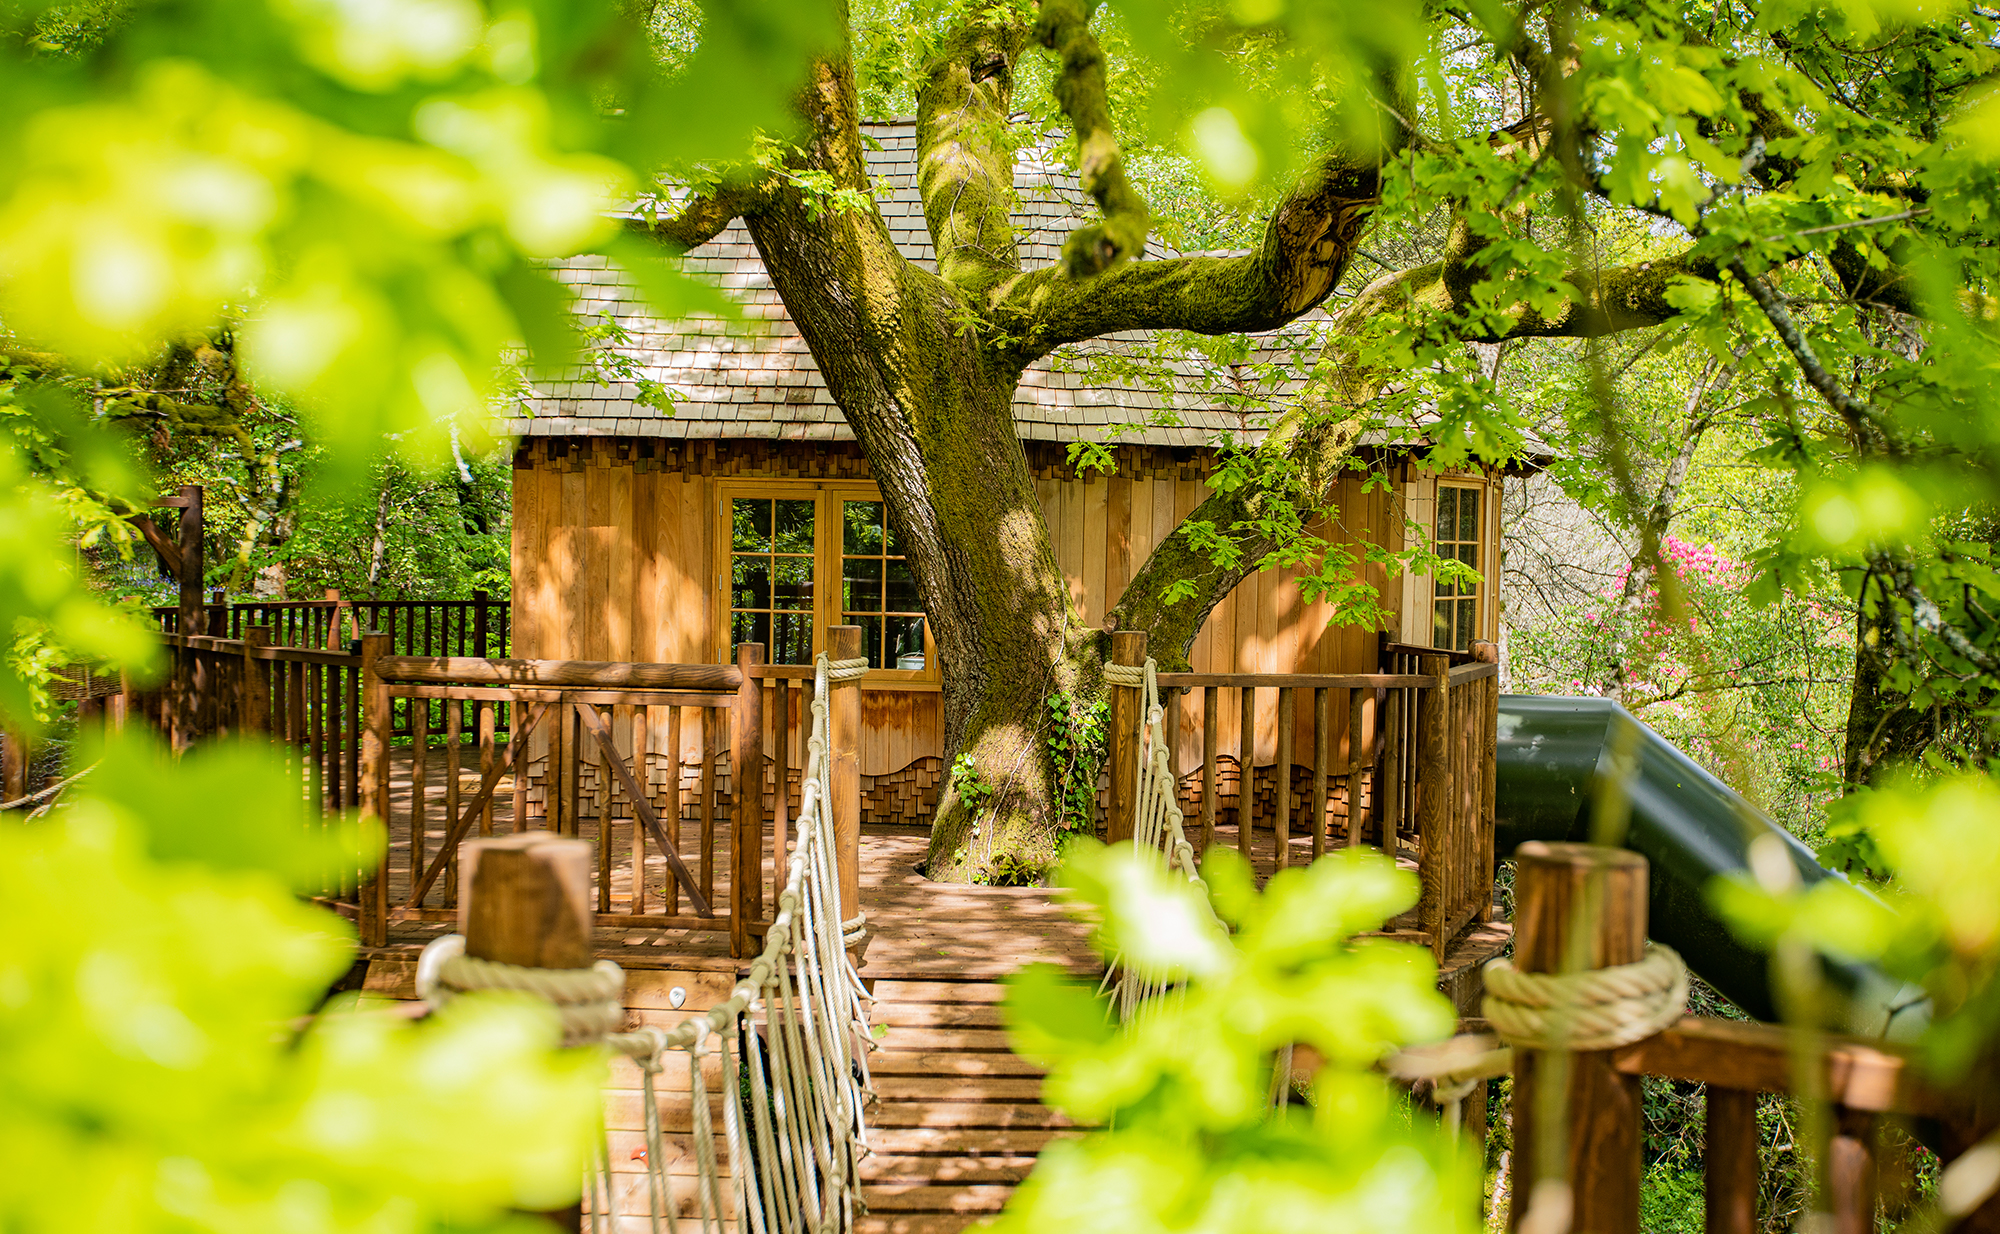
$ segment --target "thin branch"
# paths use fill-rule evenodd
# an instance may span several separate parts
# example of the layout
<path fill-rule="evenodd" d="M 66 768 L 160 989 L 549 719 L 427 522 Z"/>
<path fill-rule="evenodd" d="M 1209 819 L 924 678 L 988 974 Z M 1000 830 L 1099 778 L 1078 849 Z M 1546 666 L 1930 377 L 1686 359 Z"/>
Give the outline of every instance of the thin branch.
<path fill-rule="evenodd" d="M 1931 214 L 1931 207 L 1920 207 L 1892 214 L 1799 230 L 1766 237 L 1765 243 L 1780 243 L 1790 238 L 1833 233 L 1859 228 L 1893 223 L 1922 217 Z"/>
<path fill-rule="evenodd" d="M 1878 441 L 1891 457 L 1901 457 L 1905 452 L 1903 447 L 1881 427 L 1881 416 L 1874 408 L 1845 389 L 1824 366 L 1774 290 L 1762 280 L 1751 275 L 1738 259 L 1726 267 L 1759 305 L 1786 349 L 1791 353 L 1807 381 L 1863 442 Z"/>

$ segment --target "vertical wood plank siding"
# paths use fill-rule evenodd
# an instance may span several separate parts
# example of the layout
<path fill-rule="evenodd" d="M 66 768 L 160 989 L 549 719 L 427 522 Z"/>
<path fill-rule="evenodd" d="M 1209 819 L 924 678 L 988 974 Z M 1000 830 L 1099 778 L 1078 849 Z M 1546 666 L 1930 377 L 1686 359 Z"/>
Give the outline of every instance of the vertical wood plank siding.
<path fill-rule="evenodd" d="M 525 658 L 623 659 L 680 663 L 712 661 L 727 632 L 714 628 L 729 546 L 719 543 L 721 483 L 748 479 L 811 485 L 870 480 L 868 466 L 851 443 L 533 439 L 516 452 L 514 478 L 512 655 Z M 1121 446 L 1117 474 L 1076 475 L 1056 443 L 1028 443 L 1058 562 L 1085 623 L 1096 625 L 1163 536 L 1206 497 L 1204 451 Z M 1293 570 L 1250 577 L 1214 610 L 1190 652 L 1193 671 L 1333 673 L 1375 670 L 1376 633 L 1358 626 L 1332 625 L 1329 605 L 1303 602 Z M 869 777 L 895 776 L 941 754 L 942 726 L 935 686 L 864 687 L 862 773 Z M 1396 493 L 1364 490 L 1362 474 L 1341 481 L 1330 540 L 1401 545 L 1403 511 Z M 1177 766 L 1199 767 L 1203 734 L 1200 691 L 1179 698 Z M 1257 766 L 1272 766 L 1279 748 L 1274 707 L 1264 707 L 1257 722 L 1251 757 Z M 1296 762 L 1311 768 L 1314 708 L 1293 707 L 1290 745 Z M 1347 707 L 1333 710 L 1332 763 L 1342 769 L 1352 760 Z M 1239 750 L 1239 709 L 1224 705 L 1215 739 L 1223 752 Z M 1405 589 L 1372 565 L 1363 568 L 1390 610 L 1399 609 Z M 701 755 L 696 725 L 682 727 L 680 756 L 691 774 Z M 530 754 L 545 759 L 549 735 L 537 734 Z"/>

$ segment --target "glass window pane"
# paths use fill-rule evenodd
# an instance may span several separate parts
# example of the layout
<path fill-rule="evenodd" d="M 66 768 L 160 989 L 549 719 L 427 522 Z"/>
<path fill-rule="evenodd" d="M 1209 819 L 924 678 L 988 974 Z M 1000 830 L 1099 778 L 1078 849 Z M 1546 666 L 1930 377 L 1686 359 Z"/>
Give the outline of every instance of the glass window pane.
<path fill-rule="evenodd" d="M 867 612 L 881 612 L 883 572 L 883 561 L 878 558 L 849 558 L 843 560 L 843 607 L 848 610 Z"/>
<path fill-rule="evenodd" d="M 809 557 L 778 557 L 773 559 L 774 571 L 773 608 L 810 610 L 813 605 L 813 559 Z"/>
<path fill-rule="evenodd" d="M 1476 599 L 1460 599 L 1458 603 L 1458 634 L 1457 650 L 1468 650 L 1472 640 L 1476 621 Z"/>
<path fill-rule="evenodd" d="M 812 613 L 777 613 L 772 616 L 774 639 L 768 650 L 770 663 L 800 665 L 810 662 L 812 658 Z"/>
<path fill-rule="evenodd" d="M 895 612 L 913 612 L 922 609 L 916 586 L 906 562 L 902 560 L 891 560 L 886 563 L 885 597 L 884 611 Z"/>
<path fill-rule="evenodd" d="M 1434 589 L 1435 597 L 1440 598 L 1456 595 L 1456 584 L 1446 579 L 1440 578 L 1436 583 Z"/>
<path fill-rule="evenodd" d="M 1476 542 L 1479 537 L 1479 520 L 1480 494 L 1478 490 L 1466 489 L 1460 491 L 1457 539 L 1463 541 Z"/>
<path fill-rule="evenodd" d="M 879 555 L 882 550 L 882 502 L 849 501 L 844 503 L 843 520 L 843 551 L 850 554 Z"/>
<path fill-rule="evenodd" d="M 753 499 L 739 498 L 732 501 L 733 547 L 740 551 L 769 551 L 771 536 L 771 512 L 772 502 L 766 499 Z"/>
<path fill-rule="evenodd" d="M 1441 540 L 1448 540 L 1454 538 L 1454 532 L 1457 522 L 1457 489 L 1440 486 L 1437 491 L 1437 512 L 1435 538 Z"/>
<path fill-rule="evenodd" d="M 1479 555 L 1477 542 L 1468 542 L 1458 545 L 1457 559 L 1475 570 L 1479 569 Z M 1463 592 L 1470 594 L 1476 590 L 1476 585 L 1468 583 L 1462 586 Z"/>
<path fill-rule="evenodd" d="M 896 556 L 902 555 L 904 551 L 893 525 L 888 522 L 885 508 L 883 521 L 884 527 L 884 551 L 886 555 Z"/>
<path fill-rule="evenodd" d="M 1453 609 L 1452 601 L 1444 601 L 1434 605 L 1434 627 L 1432 641 L 1433 647 L 1448 648 L 1452 646 L 1452 634 L 1451 621 Z"/>
<path fill-rule="evenodd" d="M 770 559 L 765 557 L 738 556 L 734 558 L 732 567 L 734 588 L 731 602 L 733 608 L 769 608 L 771 594 Z"/>
<path fill-rule="evenodd" d="M 925 667 L 924 618 L 920 616 L 896 616 L 886 618 L 887 663 L 894 668 L 909 670 L 921 670 Z"/>
<path fill-rule="evenodd" d="M 773 545 L 775 552 L 809 554 L 814 551 L 815 502 L 811 500 L 781 500 L 776 502 L 775 532 Z"/>
<path fill-rule="evenodd" d="M 732 615 L 730 646 L 728 650 L 729 659 L 734 660 L 734 646 L 743 643 L 759 643 L 766 646 L 768 655 L 770 648 L 769 614 L 761 612 L 740 612 Z"/>
<path fill-rule="evenodd" d="M 882 651 L 883 619 L 880 615 L 849 613 L 845 617 L 845 624 L 857 625 L 862 628 L 862 647 L 871 668 L 879 668 L 883 666 Z"/>

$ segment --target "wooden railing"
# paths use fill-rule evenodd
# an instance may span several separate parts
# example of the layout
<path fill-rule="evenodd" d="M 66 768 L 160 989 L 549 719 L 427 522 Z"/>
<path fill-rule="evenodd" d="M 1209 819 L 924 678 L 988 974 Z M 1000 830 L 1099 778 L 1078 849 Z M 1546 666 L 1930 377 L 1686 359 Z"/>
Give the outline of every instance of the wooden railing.
<path fill-rule="evenodd" d="M 1235 823 L 1237 847 L 1252 859 L 1267 853 L 1275 870 L 1292 863 L 1294 836 L 1310 836 L 1309 857 L 1319 858 L 1329 845 L 1371 844 L 1414 865 L 1424 889 L 1414 916 L 1392 923 L 1398 932 L 1419 936 L 1441 957 L 1458 934 L 1491 914 L 1493 876 L 1494 758 L 1498 700 L 1497 664 L 1475 662 L 1452 668 L 1443 652 L 1413 657 L 1406 671 L 1364 675 L 1162 673 L 1157 677 L 1170 726 L 1179 723 L 1184 709 L 1167 692 L 1191 697 L 1186 710 L 1199 738 L 1196 769 L 1177 768 L 1190 837 L 1201 851 L 1214 843 L 1219 819 Z M 1107 838 L 1129 838 L 1132 750 L 1141 719 L 1138 688 L 1112 688 L 1111 785 Z M 1261 716 L 1269 719 L 1275 747 L 1268 795 L 1258 788 L 1256 736 Z M 1144 634 L 1113 634 L 1113 662 L 1144 663 Z M 1234 755 L 1236 787 L 1232 807 L 1223 760 Z M 1224 749 L 1225 717 L 1235 719 L 1235 749 Z M 1169 747 L 1194 752 L 1197 743 L 1174 735 Z"/>
<path fill-rule="evenodd" d="M 340 649 L 367 630 L 388 634 L 394 655 L 506 658 L 511 642 L 510 605 L 506 599 L 496 600 L 477 590 L 469 600 L 350 600 L 331 590 L 324 600 L 224 602 L 219 591 L 213 601 L 201 609 L 204 635 L 240 639 L 248 625 L 264 626 L 274 646 Z M 163 633 L 179 633 L 180 612 L 175 606 L 156 606 L 152 611 Z"/>
<path fill-rule="evenodd" d="M 1511 1172 L 1506 1181 L 1514 1230 L 1533 1224 L 1526 1210 L 1555 1183 L 1556 1204 L 1541 1219 L 1567 1216 L 1567 1228 L 1609 1234 L 1637 1234 L 1643 1168 L 1642 1076 L 1705 1085 L 1706 1120 L 1704 1136 L 1705 1228 L 1710 1234 L 1750 1234 L 1762 1228 L 1757 1205 L 1762 1183 L 1757 1095 L 1789 1092 L 1823 1110 L 1827 1141 L 1800 1154 L 1820 1161 L 1826 1229 L 1837 1234 L 1875 1234 L 1884 1172 L 1882 1131 L 1887 1120 L 1918 1124 L 1947 1163 L 2000 1126 L 2000 1092 L 1973 1082 L 1946 1091 L 1926 1081 L 1912 1052 L 1903 1047 L 1769 1024 L 1686 1016 L 1661 1031 L 1616 1049 L 1562 1053 L 1500 1048 L 1498 1039 L 1476 1034 L 1406 1053 L 1405 1057 L 1501 1060 L 1491 1073 L 1513 1073 Z M 1647 931 L 1647 863 L 1634 853 L 1585 845 L 1529 843 L 1517 855 L 1515 964 L 1525 972 L 1548 972 L 1631 963 L 1640 957 Z M 2000 1200 L 1976 1197 L 1955 1228 L 1966 1232 L 2000 1230 Z M 1467 1097 L 1467 1109 L 1484 1111 L 1484 1087 Z"/>
<path fill-rule="evenodd" d="M 360 655 L 358 641 L 365 630 L 387 635 L 392 655 L 446 657 L 505 658 L 510 639 L 509 604 L 476 590 L 466 601 L 352 601 L 331 590 L 325 600 L 224 602 L 218 592 L 214 601 L 198 611 L 205 635 L 241 640 L 252 627 L 262 627 L 272 647 L 317 648 Z M 152 611 L 163 633 L 176 633 L 181 622 L 181 612 L 173 606 L 158 606 Z M 413 736 L 412 719 L 406 704 L 396 702 L 393 735 L 399 739 Z M 492 717 L 499 733 L 509 732 L 511 709 L 502 707 Z M 458 718 L 469 732 L 476 721 L 469 711 Z"/>
<path fill-rule="evenodd" d="M 241 640 L 164 634 L 170 669 L 157 685 L 127 697 L 123 718 L 148 720 L 178 751 L 216 737 L 263 735 L 281 749 L 303 785 L 303 826 L 318 827 L 329 814 L 360 805 L 361 656 L 345 651 L 271 646 L 266 628 L 250 624 Z M 358 913 L 357 891 L 364 872 L 343 870 L 321 892 L 321 899 Z"/>
<path fill-rule="evenodd" d="M 798 801 L 793 772 L 805 762 L 812 668 L 764 665 L 761 645 L 743 645 L 736 665 L 619 664 L 394 655 L 388 632 L 364 634 L 352 652 L 270 646 L 265 628 L 250 624 L 243 640 L 164 634 L 173 669 L 159 686 L 135 698 L 130 713 L 156 725 L 180 750 L 212 737 L 262 735 L 284 748 L 305 783 L 312 818 L 350 807 L 384 820 L 390 841 L 379 867 L 342 877 L 322 897 L 358 919 L 364 943 L 383 946 L 394 921 L 453 919 L 458 909 L 457 854 L 462 842 L 501 831 L 545 830 L 595 841 L 595 917 L 601 926 L 729 931 L 732 953 L 746 954 L 774 916 Z M 859 835 L 858 704 L 843 708 L 836 690 L 833 727 L 850 776 L 850 832 Z M 828 636 L 835 651 L 859 639 L 858 627 L 833 627 Z"/>

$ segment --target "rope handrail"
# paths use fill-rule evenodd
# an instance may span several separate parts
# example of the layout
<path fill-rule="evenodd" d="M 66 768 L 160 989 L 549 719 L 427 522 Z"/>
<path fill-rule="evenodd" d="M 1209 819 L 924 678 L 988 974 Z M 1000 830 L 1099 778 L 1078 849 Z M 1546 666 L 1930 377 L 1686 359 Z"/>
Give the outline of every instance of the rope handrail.
<path fill-rule="evenodd" d="M 830 661 L 823 652 L 816 658 L 810 728 L 796 835 L 776 913 L 760 953 L 722 1002 L 668 1030 L 648 1027 L 621 1033 L 624 973 L 607 960 L 582 970 L 542 970 L 490 964 L 462 956 L 463 942 L 434 941 L 419 963 L 419 994 L 435 1004 L 465 989 L 502 987 L 529 990 L 557 1004 L 568 1044 L 597 1040 L 634 1060 L 642 1074 L 648 1207 L 652 1231 L 679 1229 L 658 1107 L 657 1082 L 669 1053 L 686 1055 L 697 1195 L 694 1209 L 705 1234 L 732 1220 L 749 1234 L 802 1230 L 825 1234 L 849 1231 L 862 1211 L 857 1166 L 868 1150 L 864 1108 L 873 1096 L 864 1050 L 874 1048 L 863 1003 L 871 1000 L 847 952 L 865 940 L 866 915 L 841 919 L 831 809 L 828 688 L 866 673 L 866 659 Z M 726 1209 L 704 1062 L 717 1059 L 723 1083 L 723 1135 L 728 1148 L 733 1216 Z M 602 1147 L 592 1193 L 593 1228 L 619 1228 L 608 1153 Z"/>
<path fill-rule="evenodd" d="M 1180 870 L 1201 892 L 1202 903 L 1208 904 L 1207 885 L 1200 875 L 1198 854 L 1184 832 L 1184 816 L 1178 801 L 1178 782 L 1171 766 L 1164 709 L 1159 696 L 1157 661 L 1150 657 L 1140 666 L 1104 664 L 1105 679 L 1109 684 L 1143 689 L 1137 746 L 1139 764 L 1133 804 L 1133 843 L 1137 851 L 1158 854 L 1166 871 Z M 1126 965 L 1113 960 L 1104 982 L 1112 991 L 1121 1022 L 1129 1022 L 1146 1007 L 1164 998 L 1179 985 L 1148 979 Z"/>

